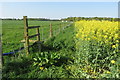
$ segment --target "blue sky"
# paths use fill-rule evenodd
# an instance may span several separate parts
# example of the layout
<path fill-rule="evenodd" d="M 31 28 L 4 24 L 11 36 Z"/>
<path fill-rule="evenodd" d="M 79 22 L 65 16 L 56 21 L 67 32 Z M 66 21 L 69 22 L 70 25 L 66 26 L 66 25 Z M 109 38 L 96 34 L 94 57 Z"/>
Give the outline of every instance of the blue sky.
<path fill-rule="evenodd" d="M 120 0 L 0 0 L 0 2 L 118 2 Z"/>
<path fill-rule="evenodd" d="M 5 2 L 3 3 L 2 4 L 2 8 L 1 6 L 2 10 L 1 11 L 2 15 L 0 15 L 1 18 L 22 18 L 22 16 L 35 17 L 49 18 L 53 19 L 57 19 L 69 17 L 75 17 L 73 16 L 80 17 L 118 17 L 118 2 Z"/>

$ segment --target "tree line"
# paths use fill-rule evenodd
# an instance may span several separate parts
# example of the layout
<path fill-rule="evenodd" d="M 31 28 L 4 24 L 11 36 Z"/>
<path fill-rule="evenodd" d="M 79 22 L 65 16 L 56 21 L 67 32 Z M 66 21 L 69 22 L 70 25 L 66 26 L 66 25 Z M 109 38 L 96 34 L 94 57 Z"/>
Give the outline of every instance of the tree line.
<path fill-rule="evenodd" d="M 66 17 L 68 18 L 63 18 L 59 20 L 60 19 L 54 19 L 40 18 L 28 18 L 28 20 L 32 20 L 43 21 L 70 21 L 74 22 L 74 21 L 87 20 L 96 20 L 103 21 L 101 20 L 114 21 L 119 21 L 120 19 L 120 18 L 116 18 L 104 17 Z M 5 19 L 0 18 L 0 20 L 23 20 L 23 19 L 9 18 L 3 18 Z"/>
<path fill-rule="evenodd" d="M 103 21 L 101 20 L 114 21 L 119 21 L 120 19 L 120 18 L 115 18 L 103 17 L 69 17 L 67 18 L 62 19 L 60 20 L 67 21 L 73 21 L 74 23 L 74 21 L 87 20 L 96 20 Z"/>
<path fill-rule="evenodd" d="M 28 20 L 32 20 L 43 21 L 61 21 L 57 19 L 52 19 L 42 18 L 28 18 Z M 24 20 L 22 19 L 10 18 L 0 18 L 0 20 Z"/>

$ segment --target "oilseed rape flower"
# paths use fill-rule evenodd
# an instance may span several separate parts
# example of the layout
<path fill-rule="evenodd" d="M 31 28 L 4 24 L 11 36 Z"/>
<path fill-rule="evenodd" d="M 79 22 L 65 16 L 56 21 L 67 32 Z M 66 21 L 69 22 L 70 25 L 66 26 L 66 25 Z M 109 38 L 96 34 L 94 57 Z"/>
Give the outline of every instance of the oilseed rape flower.
<path fill-rule="evenodd" d="M 117 44 L 119 41 L 120 40 L 116 40 Z"/>
<path fill-rule="evenodd" d="M 45 67 L 40 67 L 40 70 L 43 70 L 44 68 Z"/>
<path fill-rule="evenodd" d="M 108 74 L 112 73 L 108 71 L 107 71 Z"/>
<path fill-rule="evenodd" d="M 109 45 L 110 47 L 112 43 L 119 42 L 118 39 L 118 22 L 103 21 L 98 21 L 94 20 L 88 21 L 83 20 L 75 22 L 75 30 L 77 31 L 76 38 L 79 39 L 88 41 L 91 40 L 99 42 L 104 42 L 102 43 Z M 116 48 L 116 46 L 114 45 L 112 45 L 112 48 Z M 76 45 L 78 43 L 79 45 L 79 41 L 77 43 L 76 41 Z"/>
<path fill-rule="evenodd" d="M 75 29 L 76 33 L 75 36 L 75 41 L 76 45 L 75 46 L 76 50 L 78 53 L 81 59 L 79 59 L 83 61 L 84 62 L 86 61 L 87 62 L 91 65 L 92 65 L 92 69 L 95 71 L 89 71 L 89 69 L 82 70 L 88 73 L 90 72 L 93 76 L 94 73 L 95 75 L 100 74 L 96 72 L 103 72 L 103 70 L 97 71 L 98 70 L 103 66 L 108 67 L 109 67 L 108 64 L 113 64 L 118 63 L 114 60 L 111 60 L 110 63 L 107 63 L 111 58 L 112 57 L 117 59 L 118 58 L 119 48 L 120 44 L 119 46 L 120 39 L 119 35 L 118 22 L 116 21 L 106 21 L 90 20 L 79 20 L 81 21 L 76 21 L 75 24 Z M 104 73 L 111 74 L 113 73 L 107 70 L 105 71 L 104 72 Z M 87 64 L 88 63 L 81 63 L 84 64 L 86 66 Z M 97 66 L 95 65 L 100 66 L 100 67 L 94 67 Z M 106 65 L 102 64 L 105 63 Z"/>
<path fill-rule="evenodd" d="M 112 72 L 108 71 L 105 71 L 105 73 L 110 74 Z"/>
<path fill-rule="evenodd" d="M 105 35 L 104 38 L 107 38 L 107 35 Z"/>
<path fill-rule="evenodd" d="M 112 45 L 112 48 L 116 48 L 116 46 L 114 45 Z"/>
<path fill-rule="evenodd" d="M 116 62 L 113 60 L 111 60 L 111 63 L 114 64 Z"/>

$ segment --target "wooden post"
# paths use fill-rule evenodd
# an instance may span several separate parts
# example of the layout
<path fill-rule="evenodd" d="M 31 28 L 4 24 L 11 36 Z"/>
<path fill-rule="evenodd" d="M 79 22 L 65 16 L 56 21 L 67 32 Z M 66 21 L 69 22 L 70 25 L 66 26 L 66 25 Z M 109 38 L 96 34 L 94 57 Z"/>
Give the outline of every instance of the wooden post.
<path fill-rule="evenodd" d="M 0 64 L 2 64 L 3 66 L 4 62 L 4 59 L 2 54 L 1 54 L 0 58 L 3 58 L 1 59 L 0 60 Z M 0 53 L 2 53 L 2 48 L 1 35 L 0 38 Z M 0 66 L 1 68 L 1 65 Z"/>
<path fill-rule="evenodd" d="M 53 35 L 52 28 L 52 24 L 50 22 L 50 37 L 54 36 Z"/>
<path fill-rule="evenodd" d="M 24 45 L 26 53 L 28 56 L 29 52 L 29 44 L 28 31 L 28 27 L 27 16 L 23 16 L 24 24 L 24 31 L 25 43 L 25 47 Z"/>
<path fill-rule="evenodd" d="M 41 52 L 41 47 L 40 38 L 39 28 L 40 27 L 36 28 L 36 33 L 39 34 L 37 37 L 37 43 L 39 52 Z"/>
<path fill-rule="evenodd" d="M 36 28 L 36 33 L 39 34 L 37 37 L 37 41 L 40 41 L 40 38 L 39 28 L 40 27 Z"/>
<path fill-rule="evenodd" d="M 60 22 L 59 33 L 61 32 L 61 24 Z"/>
<path fill-rule="evenodd" d="M 4 63 L 4 59 L 2 54 L 2 59 L 1 62 L 3 66 Z"/>

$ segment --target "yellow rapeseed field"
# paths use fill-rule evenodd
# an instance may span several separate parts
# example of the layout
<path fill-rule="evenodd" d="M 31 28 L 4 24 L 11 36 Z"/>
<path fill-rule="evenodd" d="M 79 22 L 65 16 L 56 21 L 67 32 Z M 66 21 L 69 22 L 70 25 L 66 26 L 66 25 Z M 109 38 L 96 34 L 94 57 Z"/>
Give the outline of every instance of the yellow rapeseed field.
<path fill-rule="evenodd" d="M 118 46 L 119 41 L 118 38 L 118 22 L 103 21 L 99 21 L 93 20 L 89 21 L 81 20 L 83 21 L 78 21 L 75 23 L 75 27 L 77 31 L 76 38 L 79 39 L 80 39 L 88 41 L 92 40 L 90 41 L 95 41 L 99 43 L 105 43 L 103 44 L 108 45 L 112 47 L 113 48 L 117 48 Z M 80 44 L 79 42 L 78 44 Z"/>
<path fill-rule="evenodd" d="M 120 40 L 119 37 L 118 22 L 112 21 L 102 21 L 92 20 L 88 21 L 84 20 L 79 21 L 75 22 L 75 29 L 76 33 L 75 35 L 76 45 L 76 49 L 79 55 L 78 54 L 78 58 L 79 62 L 86 71 L 85 73 L 90 74 L 90 76 L 99 77 L 111 77 L 112 74 L 112 77 L 119 77 L 116 75 L 120 74 L 117 70 L 119 70 L 120 68 L 119 64 L 120 60 L 119 43 L 120 45 L 119 40 Z M 85 68 L 85 66 L 90 66 L 90 68 Z M 89 71 L 89 70 L 93 70 L 92 73 L 90 72 Z M 84 70 L 83 71 L 84 73 Z"/>

